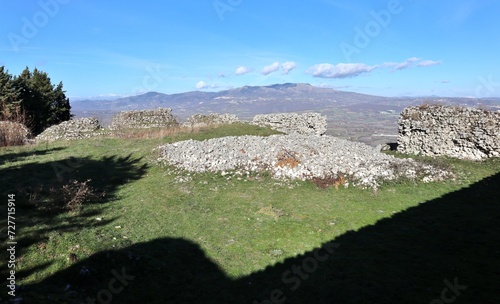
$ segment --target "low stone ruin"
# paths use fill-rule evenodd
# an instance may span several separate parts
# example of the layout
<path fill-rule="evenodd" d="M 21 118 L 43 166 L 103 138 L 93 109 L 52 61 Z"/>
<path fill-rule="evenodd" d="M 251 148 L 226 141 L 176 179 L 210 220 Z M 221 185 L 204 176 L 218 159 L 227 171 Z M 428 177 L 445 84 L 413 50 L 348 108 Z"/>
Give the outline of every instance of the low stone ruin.
<path fill-rule="evenodd" d="M 234 123 L 239 121 L 239 119 L 236 115 L 224 113 L 226 114 L 210 113 L 212 114 L 204 115 L 200 114 L 196 114 L 188 118 L 183 124 L 183 126 L 188 127 L 203 127 L 212 125 L 225 124 L 229 124 Z"/>
<path fill-rule="evenodd" d="M 123 111 L 114 116 L 110 125 L 107 129 L 103 129 L 96 118 L 83 118 L 71 120 L 49 128 L 36 137 L 36 141 L 74 139 L 78 139 L 107 134 L 113 131 L 132 129 L 151 128 L 162 128 L 166 127 L 179 126 L 179 124 L 174 117 L 170 108 L 160 108 L 153 110 L 145 110 Z M 238 122 L 245 122 L 261 126 L 267 126 L 288 134 L 321 135 L 325 133 L 327 128 L 326 117 L 316 113 L 305 113 L 303 114 L 291 113 L 256 115 L 252 121 L 240 121 L 236 115 L 227 113 L 223 114 L 212 113 L 206 115 L 196 114 L 188 118 L 182 125 L 185 127 L 201 127 L 222 124 L 228 124 Z"/>
<path fill-rule="evenodd" d="M 102 130 L 101 126 L 99 122 L 96 118 L 82 118 L 78 119 L 74 119 L 60 123 L 60 124 L 52 126 L 46 129 L 34 139 L 38 142 L 43 141 L 67 140 L 76 139 L 80 139 L 93 137 L 102 134 L 101 132 L 97 132 Z"/>
<path fill-rule="evenodd" d="M 256 115 L 253 119 L 252 123 L 261 126 L 266 126 L 285 133 L 290 134 L 294 133 L 308 135 L 323 135 L 327 130 L 327 123 L 326 116 L 322 116 L 318 113 L 305 113 L 301 114 L 293 113 L 281 113 L 277 114 L 268 114 Z"/>
<path fill-rule="evenodd" d="M 474 108 L 436 105 L 425 105 L 421 106 L 414 106 L 404 109 L 399 118 L 399 123 L 398 151 L 410 154 L 420 154 L 430 156 L 439 156 L 444 155 L 461 159 L 478 160 L 500 156 L 500 111 L 493 112 Z"/>
<path fill-rule="evenodd" d="M 146 128 L 156 128 L 174 126 L 178 125 L 178 123 L 172 114 L 172 110 L 169 108 L 160 108 L 153 110 L 143 110 L 125 111 L 121 112 L 114 117 L 108 129 L 115 130 L 125 129 Z"/>

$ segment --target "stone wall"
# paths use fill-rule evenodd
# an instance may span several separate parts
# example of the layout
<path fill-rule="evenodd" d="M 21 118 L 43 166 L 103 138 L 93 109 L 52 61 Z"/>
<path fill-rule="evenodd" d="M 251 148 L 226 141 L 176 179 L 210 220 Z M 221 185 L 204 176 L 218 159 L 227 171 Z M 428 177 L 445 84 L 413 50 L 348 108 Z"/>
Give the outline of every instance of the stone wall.
<path fill-rule="evenodd" d="M 204 115 L 200 114 L 196 114 L 188 118 L 183 124 L 183 126 L 192 127 L 202 127 L 211 125 L 224 124 L 229 124 L 234 123 L 239 121 L 239 119 L 236 115 L 232 114 L 223 114 L 211 113 L 213 114 Z"/>
<path fill-rule="evenodd" d="M 172 114 L 172 110 L 168 108 L 159 108 L 154 110 L 127 111 L 121 112 L 114 117 L 108 129 L 103 129 L 99 122 L 96 118 L 83 118 L 67 121 L 49 128 L 36 137 L 36 141 L 47 141 L 75 139 L 79 139 L 108 134 L 116 130 L 178 126 L 179 124 Z M 327 128 L 326 117 L 316 113 L 306 113 L 302 114 L 292 113 L 275 114 L 257 115 L 249 123 L 262 126 L 267 126 L 289 134 L 322 135 L 325 133 Z M 240 122 L 239 118 L 233 114 L 220 114 L 214 113 L 209 115 L 196 114 L 188 118 L 182 125 L 186 127 L 200 127 L 212 125 Z"/>
<path fill-rule="evenodd" d="M 326 116 L 322 116 L 318 113 L 305 113 L 301 114 L 293 113 L 281 113 L 277 114 L 268 114 L 256 115 L 253 119 L 252 123 L 261 126 L 267 126 L 279 131 L 289 134 L 293 133 L 313 135 L 324 135 L 327 129 L 327 123 Z"/>
<path fill-rule="evenodd" d="M 453 106 L 430 105 L 416 106 L 405 108 L 400 116 L 399 121 L 398 151 L 411 154 L 419 154 L 431 156 L 437 156 L 444 155 L 462 159 L 479 160 L 487 158 L 500 156 L 500 111 L 492 112 L 479 109 Z"/>
<path fill-rule="evenodd" d="M 78 119 L 74 119 L 60 123 L 60 124 L 49 127 L 36 137 L 36 141 L 49 141 L 62 140 L 79 139 L 92 137 L 102 134 L 99 132 L 97 132 L 102 130 L 101 126 L 99 122 L 96 118 L 82 118 Z"/>
<path fill-rule="evenodd" d="M 172 114 L 172 110 L 169 108 L 160 108 L 153 110 L 141 110 L 127 111 L 121 112 L 114 117 L 109 127 L 112 130 L 135 128 L 150 128 L 167 127 L 171 126 L 178 125 L 178 123 Z"/>

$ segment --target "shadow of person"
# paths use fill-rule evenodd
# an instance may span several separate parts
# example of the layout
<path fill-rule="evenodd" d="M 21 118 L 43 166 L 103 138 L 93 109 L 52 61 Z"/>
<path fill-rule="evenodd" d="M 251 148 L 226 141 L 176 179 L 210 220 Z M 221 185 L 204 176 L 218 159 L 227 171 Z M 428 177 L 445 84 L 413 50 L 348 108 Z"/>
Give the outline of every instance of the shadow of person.
<path fill-rule="evenodd" d="M 78 262 L 38 284 L 26 286 L 27 293 L 22 296 L 30 302 L 36 302 L 40 298 L 50 298 L 54 301 L 64 301 L 72 303 L 135 303 L 220 303 L 235 291 L 231 289 L 231 281 L 218 266 L 207 257 L 198 245 L 186 240 L 173 238 L 162 238 L 143 243 L 140 243 L 118 250 L 100 252 L 83 261 Z"/>

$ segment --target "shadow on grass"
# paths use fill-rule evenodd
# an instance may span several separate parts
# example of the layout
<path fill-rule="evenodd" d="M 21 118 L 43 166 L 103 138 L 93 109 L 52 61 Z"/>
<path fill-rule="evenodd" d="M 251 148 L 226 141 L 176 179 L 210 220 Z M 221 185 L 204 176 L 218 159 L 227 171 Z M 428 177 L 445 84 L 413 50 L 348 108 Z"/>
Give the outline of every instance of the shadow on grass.
<path fill-rule="evenodd" d="M 36 300 L 42 295 L 56 304 L 62 298 L 71 303 L 297 303 L 497 303 L 500 298 L 498 287 L 500 280 L 500 206 L 499 195 L 500 173 L 463 189 L 411 208 L 356 231 L 347 232 L 321 247 L 250 275 L 235 280 L 231 279 L 195 244 L 187 240 L 164 238 L 145 243 L 134 244 L 122 250 L 101 252 L 62 271 L 36 285 L 27 286 L 23 295 L 29 303 L 50 303 Z"/>
<path fill-rule="evenodd" d="M 62 147 L 55 147 L 55 148 L 39 150 L 39 149 L 34 150 L 30 151 L 20 152 L 13 152 L 5 153 L 0 155 L 0 165 L 2 165 L 7 162 L 14 162 L 22 160 L 24 158 L 34 156 L 40 156 L 49 154 L 66 149 Z M 5 147 L 1 149 L 3 149 L 7 150 L 11 148 Z"/>
<path fill-rule="evenodd" d="M 126 183 L 139 179 L 146 173 L 148 166 L 140 159 L 134 159 L 129 156 L 123 157 L 112 156 L 99 159 L 83 158 L 70 158 L 42 163 L 34 162 L 19 164 L 13 163 L 9 167 L 0 169 L 1 179 L 0 192 L 2 200 L 0 214 L 2 218 L 1 257 L 2 261 L 6 260 L 7 214 L 7 194 L 16 194 L 14 221 L 16 225 L 15 238 L 17 242 L 16 251 L 16 256 L 21 257 L 32 246 L 43 243 L 49 238 L 49 233 L 57 233 L 61 235 L 65 233 L 78 231 L 88 227 L 105 226 L 115 219 L 108 219 L 100 221 L 94 220 L 102 211 L 105 203 L 111 202 L 115 199 L 118 188 Z M 102 198 L 94 198 L 84 204 L 89 207 L 80 212 L 70 213 L 64 206 L 64 200 L 60 197 L 60 193 L 52 189 L 60 189 L 72 180 L 85 181 L 91 179 L 88 183 L 97 193 L 106 193 Z M 49 266 L 50 262 L 23 273 L 24 277 Z M 11 155 L 10 160 L 18 159 L 24 155 Z M 1 274 L 4 278 L 6 269 L 2 268 Z"/>

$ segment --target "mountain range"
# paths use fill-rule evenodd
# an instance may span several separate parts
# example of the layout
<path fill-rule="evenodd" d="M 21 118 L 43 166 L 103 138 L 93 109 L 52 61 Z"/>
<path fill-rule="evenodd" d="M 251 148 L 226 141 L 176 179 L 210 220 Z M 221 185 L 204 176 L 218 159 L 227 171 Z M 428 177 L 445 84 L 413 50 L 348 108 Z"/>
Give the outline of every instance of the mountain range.
<path fill-rule="evenodd" d="M 473 98 L 414 97 L 386 97 L 369 95 L 326 88 L 316 87 L 309 84 L 299 83 L 285 83 L 265 86 L 248 86 L 215 92 L 194 91 L 175 94 L 166 94 L 155 92 L 151 92 L 140 95 L 110 100 L 85 100 L 71 101 L 72 111 L 79 116 L 84 113 L 103 112 L 113 113 L 121 111 L 148 109 L 163 107 L 172 108 L 175 115 L 185 117 L 198 113 L 203 114 L 216 112 L 236 114 L 242 118 L 249 118 L 257 114 L 281 112 L 314 111 L 322 112 L 337 108 L 345 108 L 355 112 L 392 110 L 398 112 L 408 105 L 415 105 L 427 102 L 434 103 L 454 104 L 476 106 L 480 105 L 494 107 L 499 105 L 498 100 L 489 100 Z"/>

